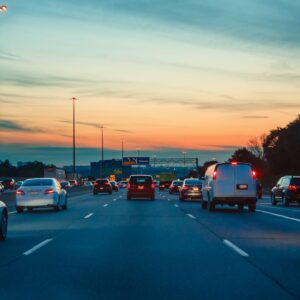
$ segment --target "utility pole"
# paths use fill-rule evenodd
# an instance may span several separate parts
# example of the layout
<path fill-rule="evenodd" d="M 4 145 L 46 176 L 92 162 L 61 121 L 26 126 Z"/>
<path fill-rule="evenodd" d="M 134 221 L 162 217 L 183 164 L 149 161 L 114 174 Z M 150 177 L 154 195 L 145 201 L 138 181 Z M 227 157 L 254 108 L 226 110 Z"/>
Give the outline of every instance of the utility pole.
<path fill-rule="evenodd" d="M 76 179 L 76 153 L 75 148 L 76 148 L 75 131 L 75 103 L 78 99 L 74 97 L 71 98 L 71 99 L 73 103 L 73 179 Z"/>
<path fill-rule="evenodd" d="M 138 153 L 138 157 L 137 161 L 138 165 L 138 172 L 140 175 L 140 166 L 139 162 L 140 154 L 140 148 L 137 149 Z"/>
<path fill-rule="evenodd" d="M 104 166 L 104 131 L 103 133 L 104 129 L 104 126 L 102 125 L 100 125 L 101 133 L 101 155 L 100 162 L 101 160 L 100 167 L 100 178 L 102 174 L 101 173 L 103 172 L 101 172 Z"/>
<path fill-rule="evenodd" d="M 122 163 L 123 165 L 124 151 L 124 140 L 121 141 L 122 144 L 121 145 L 122 159 Z"/>

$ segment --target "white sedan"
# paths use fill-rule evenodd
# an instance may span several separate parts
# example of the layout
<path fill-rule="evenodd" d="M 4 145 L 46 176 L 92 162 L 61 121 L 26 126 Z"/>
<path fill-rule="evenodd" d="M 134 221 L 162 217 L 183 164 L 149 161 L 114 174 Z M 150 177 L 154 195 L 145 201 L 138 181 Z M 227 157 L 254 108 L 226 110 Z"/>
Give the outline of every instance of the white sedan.
<path fill-rule="evenodd" d="M 57 211 L 61 209 L 67 209 L 67 192 L 63 189 L 61 187 L 60 183 L 56 179 L 52 178 L 36 178 L 34 179 L 29 179 L 25 180 L 21 186 L 16 192 L 16 209 L 18 213 L 22 213 L 26 207 L 30 212 L 34 208 L 51 207 Z"/>

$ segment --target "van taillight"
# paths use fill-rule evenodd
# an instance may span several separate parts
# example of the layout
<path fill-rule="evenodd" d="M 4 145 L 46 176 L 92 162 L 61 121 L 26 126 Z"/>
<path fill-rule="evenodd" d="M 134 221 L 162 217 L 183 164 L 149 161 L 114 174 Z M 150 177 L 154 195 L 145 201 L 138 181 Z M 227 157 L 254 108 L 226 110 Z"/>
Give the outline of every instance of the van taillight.
<path fill-rule="evenodd" d="M 253 180 L 254 179 L 256 179 L 257 175 L 256 171 L 252 171 Z"/>
<path fill-rule="evenodd" d="M 22 190 L 17 190 L 16 193 L 16 195 L 25 195 L 25 192 Z"/>
<path fill-rule="evenodd" d="M 216 180 L 217 178 L 217 171 L 214 171 L 213 176 L 213 180 Z"/>
<path fill-rule="evenodd" d="M 231 165 L 237 165 L 239 163 L 235 162 L 231 162 Z"/>
<path fill-rule="evenodd" d="M 288 190 L 292 191 L 296 191 L 297 190 L 297 186 L 295 185 L 289 185 L 288 188 Z"/>
<path fill-rule="evenodd" d="M 127 185 L 128 190 L 129 189 L 130 189 L 131 186 L 129 182 Z"/>

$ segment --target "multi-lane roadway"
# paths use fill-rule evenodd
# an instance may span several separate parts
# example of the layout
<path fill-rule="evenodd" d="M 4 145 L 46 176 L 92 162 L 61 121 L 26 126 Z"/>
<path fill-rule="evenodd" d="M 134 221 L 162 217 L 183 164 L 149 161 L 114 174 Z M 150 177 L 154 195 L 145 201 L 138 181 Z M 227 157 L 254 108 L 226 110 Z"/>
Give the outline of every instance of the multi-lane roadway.
<path fill-rule="evenodd" d="M 259 201 L 256 213 L 250 215 L 246 209 L 242 213 L 230 208 L 220 208 L 212 213 L 201 209 L 200 204 L 196 202 L 180 202 L 177 195 L 171 195 L 167 192 L 156 192 L 156 201 L 146 200 L 135 200 L 127 201 L 125 189 L 110 195 L 92 195 L 92 191 L 87 189 L 75 189 L 69 195 L 69 207 L 67 211 L 38 210 L 31 213 L 17 214 L 14 210 L 14 197 L 8 194 L 1 198 L 8 203 L 10 209 L 7 241 L 0 243 L 0 299 L 178 299 L 300 299 L 300 208 L 296 206 L 288 208 L 270 206 L 268 196 Z"/>

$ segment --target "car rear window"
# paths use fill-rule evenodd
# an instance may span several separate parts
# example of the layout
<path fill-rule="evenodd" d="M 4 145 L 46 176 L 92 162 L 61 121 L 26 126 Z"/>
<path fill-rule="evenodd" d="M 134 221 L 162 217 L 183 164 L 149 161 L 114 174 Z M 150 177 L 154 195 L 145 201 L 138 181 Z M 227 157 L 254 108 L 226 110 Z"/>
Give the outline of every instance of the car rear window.
<path fill-rule="evenodd" d="M 202 185 L 202 182 L 199 180 L 186 180 L 185 183 L 187 185 Z"/>
<path fill-rule="evenodd" d="M 289 184 L 293 185 L 300 186 L 300 177 L 295 177 L 297 178 L 292 178 L 291 183 Z"/>
<path fill-rule="evenodd" d="M 102 180 L 98 180 L 96 181 L 98 184 L 103 185 L 109 182 L 107 181 L 109 180 L 104 180 L 106 179 Z"/>
<path fill-rule="evenodd" d="M 22 185 L 23 186 L 51 186 L 53 184 L 53 180 L 49 179 L 34 179 L 30 180 L 26 180 Z"/>
<path fill-rule="evenodd" d="M 177 186 L 182 186 L 183 182 L 181 181 L 177 181 L 172 183 L 174 184 L 172 185 Z"/>
<path fill-rule="evenodd" d="M 152 183 L 152 178 L 149 176 L 134 176 L 136 177 L 131 177 L 130 182 L 134 184 Z"/>

